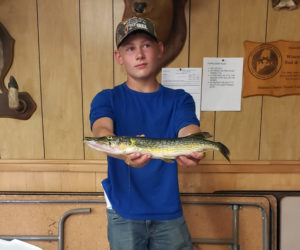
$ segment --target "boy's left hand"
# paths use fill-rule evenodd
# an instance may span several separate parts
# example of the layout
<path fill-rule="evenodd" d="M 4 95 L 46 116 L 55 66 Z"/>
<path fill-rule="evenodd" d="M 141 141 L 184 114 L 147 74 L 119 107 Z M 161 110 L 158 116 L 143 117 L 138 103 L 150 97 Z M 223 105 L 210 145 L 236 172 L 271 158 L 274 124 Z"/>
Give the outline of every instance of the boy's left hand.
<path fill-rule="evenodd" d="M 198 165 L 199 161 L 205 158 L 205 153 L 192 152 L 190 155 L 186 156 L 180 156 L 176 157 L 177 164 L 185 168 L 188 167 L 192 167 Z"/>

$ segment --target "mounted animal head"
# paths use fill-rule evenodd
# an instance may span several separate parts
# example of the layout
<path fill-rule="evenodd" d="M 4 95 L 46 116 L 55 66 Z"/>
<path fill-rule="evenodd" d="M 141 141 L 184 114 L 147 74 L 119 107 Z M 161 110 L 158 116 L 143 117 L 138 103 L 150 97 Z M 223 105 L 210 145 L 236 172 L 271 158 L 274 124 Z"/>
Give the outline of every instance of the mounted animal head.
<path fill-rule="evenodd" d="M 185 8 L 185 4 L 186 0 L 124 0 L 125 7 L 122 19 L 123 21 L 132 17 L 136 17 L 149 18 L 153 22 L 155 26 L 158 39 L 163 42 L 165 48 L 164 51 L 164 55 L 161 62 L 161 67 L 164 67 L 172 61 L 173 61 L 183 48 L 186 38 L 186 31 Z"/>
<path fill-rule="evenodd" d="M 283 8 L 286 8 L 290 10 L 296 9 L 299 2 L 299 0 L 272 0 L 272 5 L 274 9 L 279 10 Z"/>

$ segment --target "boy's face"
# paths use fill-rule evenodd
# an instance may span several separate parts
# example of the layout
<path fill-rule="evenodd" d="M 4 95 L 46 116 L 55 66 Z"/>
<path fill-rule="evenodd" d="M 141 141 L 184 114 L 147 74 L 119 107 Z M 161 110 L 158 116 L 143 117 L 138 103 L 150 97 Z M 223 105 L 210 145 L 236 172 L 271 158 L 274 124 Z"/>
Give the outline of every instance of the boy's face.
<path fill-rule="evenodd" d="M 146 80 L 154 78 L 155 79 L 158 72 L 158 64 L 159 60 L 162 56 L 163 52 L 163 46 L 161 42 L 157 42 L 151 37 L 145 33 L 136 33 L 131 35 L 126 39 L 115 53 L 115 57 L 117 61 L 120 65 L 124 65 L 128 79 L 132 78 L 135 80 Z"/>

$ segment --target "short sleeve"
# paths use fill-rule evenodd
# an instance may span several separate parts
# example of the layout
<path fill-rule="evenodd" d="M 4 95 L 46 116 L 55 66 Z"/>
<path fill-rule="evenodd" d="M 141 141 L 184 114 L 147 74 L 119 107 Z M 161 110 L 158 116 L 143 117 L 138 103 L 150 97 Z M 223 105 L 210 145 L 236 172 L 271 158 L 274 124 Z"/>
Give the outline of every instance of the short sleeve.
<path fill-rule="evenodd" d="M 179 130 L 189 125 L 195 125 L 200 126 L 200 124 L 195 112 L 195 103 L 191 95 L 182 90 L 177 94 L 179 95 L 176 109 L 175 122 L 175 128 L 178 135 Z"/>
<path fill-rule="evenodd" d="M 90 112 L 89 119 L 90 117 L 90 127 L 92 130 L 93 123 L 98 119 L 104 117 L 108 117 L 112 119 L 114 119 L 113 115 L 112 98 L 112 91 L 110 90 L 104 90 L 100 92 L 94 97 L 94 98 L 91 103 Z"/>

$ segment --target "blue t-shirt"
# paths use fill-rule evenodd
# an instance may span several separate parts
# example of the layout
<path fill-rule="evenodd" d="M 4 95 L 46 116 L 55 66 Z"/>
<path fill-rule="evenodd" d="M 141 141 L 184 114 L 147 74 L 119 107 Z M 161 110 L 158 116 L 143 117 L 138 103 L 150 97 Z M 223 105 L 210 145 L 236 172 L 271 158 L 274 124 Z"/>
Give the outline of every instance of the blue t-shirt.
<path fill-rule="evenodd" d="M 137 92 L 127 87 L 126 82 L 112 89 L 100 91 L 94 98 L 91 104 L 90 119 L 91 127 L 96 120 L 102 117 L 108 117 L 113 120 L 114 128 L 114 133 L 118 136 L 134 136 L 143 134 L 150 138 L 176 138 L 180 129 L 191 124 L 200 125 L 195 113 L 195 106 L 193 98 L 187 93 L 182 90 L 174 90 L 161 85 L 157 91 L 152 93 L 145 93 Z M 134 168 L 129 166 L 123 161 L 112 157 L 108 157 L 108 178 L 102 181 L 102 185 L 111 203 L 114 210 L 123 217 L 131 219 L 150 220 L 157 220 L 172 219 L 182 216 L 182 211 L 179 193 L 177 167 L 176 163 L 167 163 L 161 160 L 155 159 L 151 159 L 147 165 L 141 168 Z"/>

